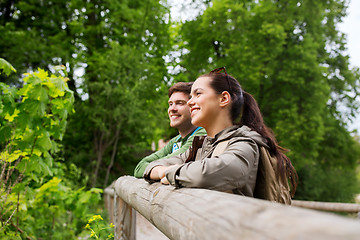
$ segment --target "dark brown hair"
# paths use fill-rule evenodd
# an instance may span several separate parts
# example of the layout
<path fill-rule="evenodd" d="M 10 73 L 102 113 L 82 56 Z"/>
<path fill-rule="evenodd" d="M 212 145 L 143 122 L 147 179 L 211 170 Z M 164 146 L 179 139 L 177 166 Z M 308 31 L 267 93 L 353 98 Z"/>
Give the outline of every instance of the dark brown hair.
<path fill-rule="evenodd" d="M 295 193 L 298 181 L 298 176 L 289 158 L 285 154 L 288 150 L 279 145 L 272 130 L 265 125 L 262 114 L 254 97 L 249 93 L 243 91 L 238 81 L 234 77 L 227 75 L 229 82 L 226 79 L 226 75 L 223 73 L 215 73 L 214 72 L 200 76 L 202 77 L 208 77 L 211 79 L 210 86 L 214 91 L 220 94 L 224 91 L 228 91 L 231 96 L 232 101 L 231 110 L 231 117 L 234 125 L 242 126 L 245 125 L 265 138 L 270 149 L 269 150 L 270 154 L 278 159 L 278 169 L 282 178 L 289 178 L 292 188 L 292 197 Z"/>
<path fill-rule="evenodd" d="M 193 82 L 177 82 L 169 89 L 168 93 L 169 99 L 173 93 L 176 92 L 182 92 L 190 96 L 191 90 L 191 88 L 193 84 Z"/>

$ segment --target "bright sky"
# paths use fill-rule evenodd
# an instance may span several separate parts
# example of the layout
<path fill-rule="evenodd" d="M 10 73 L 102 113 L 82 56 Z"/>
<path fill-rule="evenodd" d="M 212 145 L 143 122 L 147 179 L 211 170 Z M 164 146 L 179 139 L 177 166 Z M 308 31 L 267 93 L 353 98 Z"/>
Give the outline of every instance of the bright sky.
<path fill-rule="evenodd" d="M 360 1 L 358 0 L 351 0 L 350 5 L 347 11 L 348 13 L 347 17 L 345 18 L 343 23 L 339 26 L 340 30 L 348 35 L 348 51 L 350 55 L 350 61 L 353 67 L 354 66 L 360 67 L 360 30 Z"/>
<path fill-rule="evenodd" d="M 339 30 L 347 34 L 348 38 L 348 43 L 347 47 L 348 49 L 348 53 L 350 57 L 350 62 L 351 66 L 360 67 L 360 10 L 360 0 L 350 0 L 350 4 L 348 10 L 347 9 L 348 14 L 345 19 L 343 23 L 339 25 Z M 349 130 L 357 129 L 359 135 L 360 133 L 360 113 L 358 113 L 358 116 L 354 123 L 349 126 Z M 358 97 L 358 101 L 360 101 L 360 97 Z"/>

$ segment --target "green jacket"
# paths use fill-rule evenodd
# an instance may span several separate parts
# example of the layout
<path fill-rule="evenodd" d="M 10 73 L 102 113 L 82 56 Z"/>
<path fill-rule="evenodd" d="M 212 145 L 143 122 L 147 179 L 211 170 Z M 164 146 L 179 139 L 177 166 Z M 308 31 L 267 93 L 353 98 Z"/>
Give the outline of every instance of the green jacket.
<path fill-rule="evenodd" d="M 202 128 L 198 128 L 194 130 L 194 131 L 183 138 L 179 135 L 173 138 L 167 143 L 165 147 L 154 153 L 144 158 L 139 162 L 135 168 L 134 172 L 134 176 L 138 178 L 142 178 L 145 170 L 149 163 L 153 162 L 153 161 L 178 155 L 186 151 L 192 144 L 192 142 L 195 136 L 202 136 L 206 135 L 206 130 Z M 175 143 L 179 145 L 181 147 L 177 150 L 173 151 L 173 147 Z"/>

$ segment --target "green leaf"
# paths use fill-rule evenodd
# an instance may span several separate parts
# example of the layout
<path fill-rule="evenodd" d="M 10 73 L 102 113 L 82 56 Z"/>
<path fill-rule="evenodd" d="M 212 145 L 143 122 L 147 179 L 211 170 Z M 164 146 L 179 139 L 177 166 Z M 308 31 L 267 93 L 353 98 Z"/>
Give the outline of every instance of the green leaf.
<path fill-rule="evenodd" d="M 78 202 L 80 203 L 84 203 L 88 202 L 91 197 L 92 193 L 90 192 L 82 192 L 81 194 Z"/>
<path fill-rule="evenodd" d="M 5 118 L 7 120 L 10 122 L 13 122 L 16 117 L 17 117 L 20 112 L 18 109 L 14 109 L 14 111 L 12 115 L 11 115 L 8 113 L 6 113 Z"/>
<path fill-rule="evenodd" d="M 93 193 L 98 193 L 96 194 L 103 193 L 103 189 L 97 188 L 91 188 L 89 191 Z"/>
<path fill-rule="evenodd" d="M 40 137 L 38 138 L 37 143 L 36 145 L 44 152 L 49 151 L 52 147 L 52 142 L 51 140 L 48 132 L 43 131 Z"/>
<path fill-rule="evenodd" d="M 8 62 L 4 59 L 2 58 L 0 58 L 0 70 L 3 70 L 4 73 L 9 76 L 11 73 L 12 72 L 16 72 L 16 69 Z"/>
<path fill-rule="evenodd" d="M 5 125 L 6 126 L 2 126 L 0 129 L 0 143 L 5 142 L 9 139 L 10 139 L 11 135 L 11 129 L 10 127 Z"/>
<path fill-rule="evenodd" d="M 50 79 L 50 84 L 48 84 L 49 90 L 49 94 L 53 97 L 61 97 L 65 95 L 65 91 L 67 88 L 65 84 L 64 78 L 58 77 L 53 77 L 53 75 Z"/>
<path fill-rule="evenodd" d="M 57 187 L 61 181 L 61 179 L 57 177 L 52 178 L 50 181 L 49 181 L 41 186 L 39 190 L 41 191 L 39 192 L 44 192 L 49 190 L 50 189 L 57 189 Z"/>

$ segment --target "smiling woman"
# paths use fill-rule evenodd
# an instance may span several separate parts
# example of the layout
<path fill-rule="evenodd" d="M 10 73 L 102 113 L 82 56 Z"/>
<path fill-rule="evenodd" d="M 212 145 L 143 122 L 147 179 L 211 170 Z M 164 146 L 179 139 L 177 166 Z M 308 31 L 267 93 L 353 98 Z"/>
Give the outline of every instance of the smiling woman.
<path fill-rule="evenodd" d="M 282 179 L 290 178 L 293 191 L 295 191 L 297 183 L 297 174 L 290 161 L 284 153 L 285 149 L 279 146 L 271 130 L 265 125 L 259 108 L 254 98 L 242 89 L 238 81 L 227 73 L 224 67 L 222 72 L 217 69 L 199 77 L 194 83 L 191 90 L 191 98 L 188 102 L 191 111 L 192 125 L 204 127 L 208 135 L 204 137 L 195 137 L 192 148 L 180 155 L 152 162 L 145 170 L 144 176 L 148 181 L 160 180 L 164 184 L 169 184 L 179 187 L 191 187 L 212 189 L 222 191 L 228 191 L 238 194 L 253 197 L 256 181 L 261 147 L 267 148 L 271 155 L 277 158 L 279 171 Z M 222 151 L 217 150 L 221 145 Z"/>
<path fill-rule="evenodd" d="M 204 77 L 200 77 L 194 84 L 192 90 L 192 96 L 188 103 L 191 109 L 192 124 L 203 127 L 207 130 L 208 136 L 213 137 L 219 132 L 224 129 L 233 125 L 230 113 L 230 109 L 231 107 L 230 103 L 231 99 L 230 95 L 228 91 L 224 91 L 218 94 L 210 85 L 211 78 L 206 76 Z"/>

